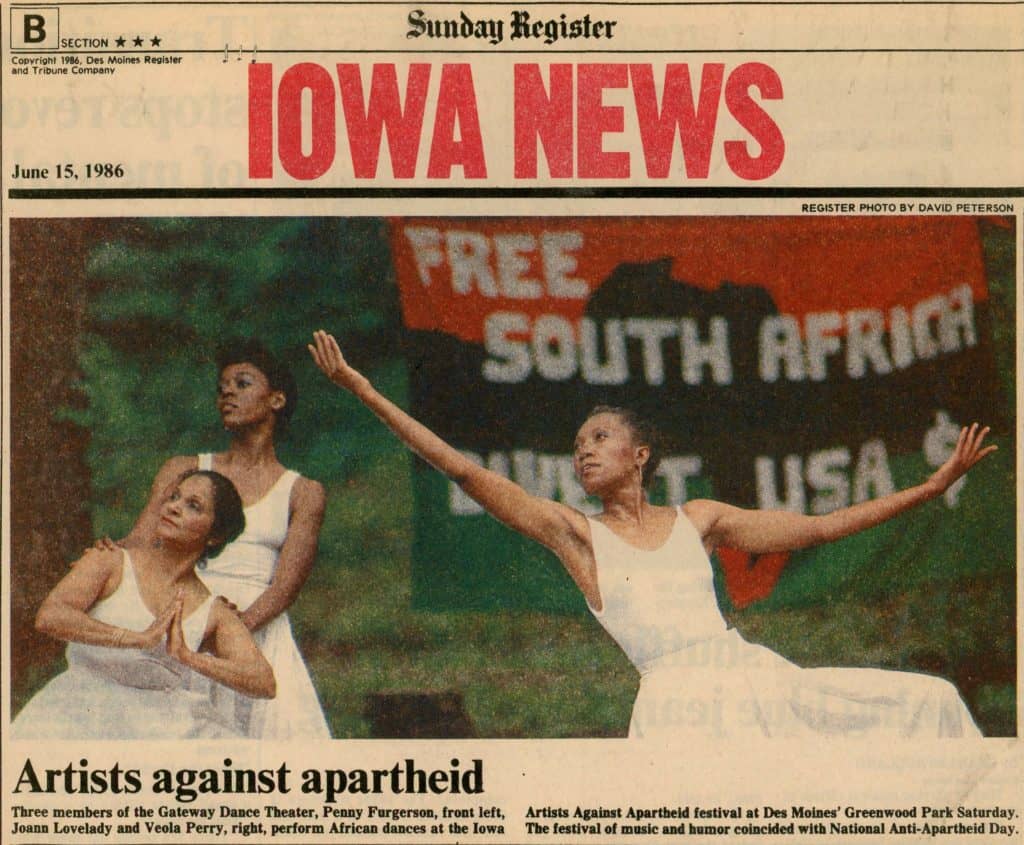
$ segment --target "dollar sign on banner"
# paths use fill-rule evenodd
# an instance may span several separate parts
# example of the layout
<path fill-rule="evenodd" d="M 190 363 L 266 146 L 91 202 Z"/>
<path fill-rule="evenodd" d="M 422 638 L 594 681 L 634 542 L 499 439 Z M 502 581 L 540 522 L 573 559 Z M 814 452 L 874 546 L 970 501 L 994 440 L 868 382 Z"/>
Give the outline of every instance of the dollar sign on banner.
<path fill-rule="evenodd" d="M 960 427 L 953 423 L 946 411 L 937 411 L 935 417 L 935 424 L 927 430 L 924 437 L 923 448 L 926 461 L 932 467 L 939 467 L 948 459 L 953 452 L 957 443 L 960 431 Z M 944 493 L 944 498 L 947 506 L 954 507 L 957 503 L 959 494 L 967 480 L 965 476 L 956 480 Z"/>

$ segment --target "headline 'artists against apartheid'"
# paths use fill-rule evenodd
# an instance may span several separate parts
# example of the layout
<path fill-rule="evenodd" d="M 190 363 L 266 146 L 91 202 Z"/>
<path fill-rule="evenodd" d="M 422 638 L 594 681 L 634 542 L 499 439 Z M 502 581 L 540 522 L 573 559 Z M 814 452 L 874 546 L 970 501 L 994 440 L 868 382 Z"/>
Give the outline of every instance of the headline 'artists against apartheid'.
<path fill-rule="evenodd" d="M 466 768 L 457 758 L 450 759 L 449 768 L 421 769 L 415 760 L 408 758 L 388 768 L 370 769 L 305 769 L 300 774 L 299 792 L 306 795 L 320 795 L 325 803 L 334 803 L 340 794 L 482 794 L 484 790 L 482 759 L 473 759 Z M 276 768 L 254 769 L 235 767 L 231 758 L 224 758 L 222 769 L 158 769 L 153 772 L 150 790 L 155 795 L 172 795 L 179 803 L 191 803 L 200 795 L 257 794 L 289 794 L 292 790 L 292 770 L 284 763 Z M 26 758 L 13 794 L 137 794 L 143 790 L 143 778 L 139 769 L 122 769 L 118 763 L 110 769 L 92 768 L 86 758 L 59 768 L 39 768 Z"/>

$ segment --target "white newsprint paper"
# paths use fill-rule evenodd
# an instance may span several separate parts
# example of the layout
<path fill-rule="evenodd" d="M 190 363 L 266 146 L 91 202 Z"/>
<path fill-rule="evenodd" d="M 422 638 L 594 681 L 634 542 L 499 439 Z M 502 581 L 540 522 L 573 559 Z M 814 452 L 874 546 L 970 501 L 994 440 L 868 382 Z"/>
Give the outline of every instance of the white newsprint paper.
<path fill-rule="evenodd" d="M 1010 2 L 309 2 L 7 2 L 0 17 L 2 116 L 2 772 L 3 843 L 502 843 L 1024 841 L 1019 654 L 1022 466 L 1019 445 L 1024 179 L 1024 4 Z M 201 481 L 176 480 L 205 454 L 240 486 L 248 533 L 181 581 L 225 596 L 188 647 L 156 606 L 163 561 L 188 544 L 180 514 Z M 594 405 L 629 406 L 653 419 L 664 447 L 652 501 L 686 508 L 631 535 L 584 494 L 629 488 L 632 502 L 605 498 L 609 514 L 643 513 L 638 482 L 607 480 L 580 427 Z M 379 391 L 457 449 L 428 452 L 450 478 L 410 454 L 371 411 L 389 419 L 422 448 L 436 442 L 368 388 L 348 393 L 321 376 L 305 348 L 319 328 L 335 333 L 346 357 Z M 978 421 L 998 448 L 952 486 L 925 484 L 953 452 L 960 427 Z M 276 680 L 273 700 L 209 686 L 200 668 L 227 664 L 255 690 L 259 647 Z M 229 338 L 257 339 L 293 372 L 301 402 L 283 434 L 295 397 L 255 352 L 218 360 L 214 351 Z M 555 555 L 522 536 L 555 532 L 553 512 L 583 529 Z M 607 410 L 602 419 L 649 462 L 654 438 Z M 130 532 L 151 494 L 162 526 L 132 545 Z M 243 391 L 259 388 L 263 410 L 240 422 Z M 159 629 L 150 649 L 123 647 L 152 621 Z M 265 526 L 260 553 L 250 560 L 235 549 Z"/>

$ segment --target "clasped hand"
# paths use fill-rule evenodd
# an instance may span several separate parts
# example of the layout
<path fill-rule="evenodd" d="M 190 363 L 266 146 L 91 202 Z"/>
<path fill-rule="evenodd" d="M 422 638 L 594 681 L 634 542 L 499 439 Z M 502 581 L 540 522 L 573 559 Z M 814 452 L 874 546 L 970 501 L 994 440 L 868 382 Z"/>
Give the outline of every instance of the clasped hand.
<path fill-rule="evenodd" d="M 184 591 L 179 589 L 172 600 L 160 611 L 149 626 L 142 631 L 126 631 L 119 644 L 129 647 L 144 649 L 156 648 L 166 638 L 166 650 L 169 655 L 184 662 L 191 651 L 185 642 L 182 627 L 182 617 L 184 601 Z"/>

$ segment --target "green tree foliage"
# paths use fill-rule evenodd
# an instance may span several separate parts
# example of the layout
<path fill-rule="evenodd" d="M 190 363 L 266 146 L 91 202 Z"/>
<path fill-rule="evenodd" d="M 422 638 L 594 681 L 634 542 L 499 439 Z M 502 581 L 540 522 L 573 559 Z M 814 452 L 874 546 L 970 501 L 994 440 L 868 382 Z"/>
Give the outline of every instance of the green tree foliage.
<path fill-rule="evenodd" d="M 91 432 L 88 460 L 92 470 L 95 530 L 117 536 L 128 529 L 146 496 L 153 474 L 167 456 L 219 448 L 224 444 L 213 400 L 217 374 L 212 362 L 218 345 L 230 336 L 257 337 L 292 366 L 299 384 L 300 402 L 291 429 L 280 448 L 282 459 L 317 478 L 345 476 L 379 449 L 385 437 L 376 427 L 358 431 L 348 424 L 354 400 L 327 385 L 311 365 L 305 347 L 313 329 L 325 326 L 343 338 L 355 362 L 372 373 L 398 357 L 399 321 L 384 222 L 369 218 L 191 218 L 124 221 L 89 257 L 90 331 L 84 336 L 80 352 L 81 388 L 87 400 L 84 410 L 67 411 L 68 416 Z"/>

